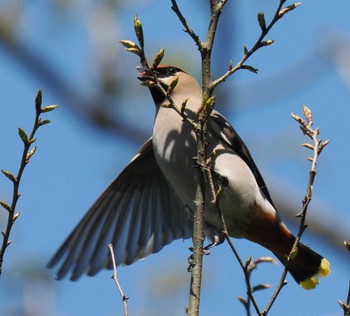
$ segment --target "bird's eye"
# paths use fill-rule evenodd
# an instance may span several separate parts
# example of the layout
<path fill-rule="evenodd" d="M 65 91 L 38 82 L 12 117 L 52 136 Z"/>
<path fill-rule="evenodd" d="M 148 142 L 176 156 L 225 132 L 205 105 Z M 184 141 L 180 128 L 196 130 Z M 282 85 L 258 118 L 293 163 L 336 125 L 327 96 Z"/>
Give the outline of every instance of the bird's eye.
<path fill-rule="evenodd" d="M 173 75 L 176 74 L 176 69 L 171 67 L 167 69 L 169 70 L 168 71 L 169 75 Z"/>

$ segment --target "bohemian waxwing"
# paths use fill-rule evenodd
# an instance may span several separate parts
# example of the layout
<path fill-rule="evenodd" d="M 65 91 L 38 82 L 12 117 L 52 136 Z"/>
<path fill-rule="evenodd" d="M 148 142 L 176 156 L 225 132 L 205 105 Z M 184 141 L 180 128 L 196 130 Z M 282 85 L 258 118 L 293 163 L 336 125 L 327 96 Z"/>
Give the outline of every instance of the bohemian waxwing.
<path fill-rule="evenodd" d="M 170 96 L 179 109 L 188 98 L 185 111 L 187 117 L 196 120 L 198 110 L 202 101 L 202 91 L 196 80 L 183 70 L 172 66 L 159 66 L 155 72 L 141 67 L 139 79 L 149 87 L 156 106 L 156 113 L 152 137 L 146 141 L 123 171 L 108 187 L 97 200 L 61 246 L 48 264 L 49 269 L 54 267 L 62 260 L 56 276 L 60 280 L 67 274 L 71 274 L 71 280 L 76 280 L 84 273 L 93 276 L 103 268 L 112 269 L 112 264 L 107 245 L 113 244 L 117 264 L 129 265 L 138 260 L 158 251 L 174 240 L 192 237 L 194 200 L 198 177 L 193 160 L 196 155 L 196 137 L 191 125 L 172 109 L 161 106 L 169 103 L 163 93 L 149 83 L 156 82 L 155 75 L 166 91 L 173 79 L 178 78 L 178 83 Z M 218 111 L 213 111 L 208 120 L 208 153 L 215 151 L 211 164 L 214 172 L 221 181 L 222 191 L 218 199 L 218 205 L 224 217 L 230 237 L 249 239 L 265 247 L 274 253 L 283 264 L 291 250 L 295 238 L 279 217 L 265 183 L 246 146 L 228 121 Z M 330 265 L 328 260 L 299 242 L 297 256 L 289 263 L 288 270 L 296 281 L 305 289 L 313 289 L 319 282 L 317 276 L 324 277 L 330 273 Z M 224 241 L 222 223 L 218 208 L 211 203 L 212 197 L 208 186 L 205 204 L 205 229 L 206 235 L 214 245 Z"/>

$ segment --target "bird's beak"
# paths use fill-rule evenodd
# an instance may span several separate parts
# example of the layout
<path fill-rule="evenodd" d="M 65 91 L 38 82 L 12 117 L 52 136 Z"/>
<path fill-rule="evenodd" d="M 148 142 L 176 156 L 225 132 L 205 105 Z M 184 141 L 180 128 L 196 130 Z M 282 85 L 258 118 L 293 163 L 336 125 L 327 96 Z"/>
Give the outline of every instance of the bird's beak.
<path fill-rule="evenodd" d="M 156 80 L 154 72 L 154 70 L 152 70 L 144 66 L 138 66 L 137 69 L 139 73 L 138 79 L 143 82 L 155 82 Z"/>

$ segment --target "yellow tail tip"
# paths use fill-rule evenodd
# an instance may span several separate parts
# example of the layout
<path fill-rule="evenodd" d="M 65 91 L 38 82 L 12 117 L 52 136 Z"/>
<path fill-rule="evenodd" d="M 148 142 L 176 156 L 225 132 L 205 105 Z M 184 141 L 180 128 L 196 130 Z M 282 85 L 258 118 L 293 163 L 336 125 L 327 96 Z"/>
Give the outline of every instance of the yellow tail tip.
<path fill-rule="evenodd" d="M 325 277 L 330 274 L 330 264 L 328 260 L 324 258 L 323 258 L 320 265 L 318 272 L 313 276 L 301 282 L 300 281 L 300 286 L 304 289 L 308 290 L 313 289 L 320 283 L 318 276 L 323 277 Z"/>
<path fill-rule="evenodd" d="M 318 275 L 321 277 L 325 277 L 331 273 L 330 269 L 330 265 L 329 261 L 325 258 L 323 258 L 321 262 L 321 264 L 319 268 Z"/>

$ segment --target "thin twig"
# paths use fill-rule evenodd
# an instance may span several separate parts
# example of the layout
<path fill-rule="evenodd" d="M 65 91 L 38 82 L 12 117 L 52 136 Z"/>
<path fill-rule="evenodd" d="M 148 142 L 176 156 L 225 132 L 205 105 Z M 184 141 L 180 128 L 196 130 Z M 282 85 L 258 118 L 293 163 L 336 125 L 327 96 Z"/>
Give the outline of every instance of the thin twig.
<path fill-rule="evenodd" d="M 2 232 L 3 238 L 2 246 L 0 250 L 0 274 L 1 276 L 4 257 L 7 248 L 11 243 L 10 236 L 13 225 L 21 213 L 16 213 L 16 208 L 20 195 L 19 190 L 20 184 L 24 170 L 30 159 L 36 151 L 36 145 L 31 149 L 32 144 L 36 141 L 35 135 L 39 127 L 47 124 L 51 122 L 48 120 L 42 120 L 40 116 L 42 113 L 51 111 L 55 109 L 58 105 L 52 105 L 41 108 L 42 102 L 42 92 L 43 91 L 39 90 L 36 96 L 35 103 L 35 107 L 36 111 L 34 123 L 32 130 L 29 136 L 27 136 L 26 132 L 21 128 L 18 129 L 20 137 L 22 141 L 24 146 L 21 159 L 20 165 L 16 177 L 10 172 L 5 170 L 1 170 L 4 175 L 9 179 L 10 179 L 13 185 L 13 192 L 11 205 L 10 205 L 3 201 L 0 201 L 1 206 L 8 211 L 8 216 L 6 230 Z"/>
<path fill-rule="evenodd" d="M 257 69 L 250 66 L 246 66 L 244 65 L 248 58 L 261 48 L 269 45 L 273 43 L 273 41 L 264 41 L 266 36 L 274 25 L 278 21 L 288 12 L 292 10 L 302 3 L 297 3 L 282 10 L 283 5 L 287 0 L 280 0 L 279 4 L 273 18 L 270 23 L 266 26 L 261 25 L 261 33 L 258 39 L 252 48 L 249 51 L 245 46 L 244 50 L 244 54 L 241 59 L 234 67 L 230 66 L 228 71 L 223 75 L 211 83 L 211 89 L 213 89 L 222 82 L 224 81 L 234 73 L 241 69 L 245 69 L 250 70 L 257 73 Z M 282 11 L 288 8 L 291 8 L 286 11 Z"/>
<path fill-rule="evenodd" d="M 223 232 L 228 243 L 238 262 L 241 267 L 245 277 L 245 281 L 247 290 L 247 295 L 248 297 L 251 301 L 256 311 L 259 316 L 261 315 L 261 312 L 255 299 L 253 293 L 252 288 L 250 283 L 250 279 L 249 275 L 248 268 L 250 261 L 249 259 L 245 264 L 242 260 L 232 241 L 229 236 L 227 228 L 224 217 L 219 207 L 218 208 L 223 226 Z M 249 311 L 248 314 L 250 313 Z"/>
<path fill-rule="evenodd" d="M 350 316 L 350 281 L 349 283 L 348 292 L 347 296 L 346 303 L 344 303 L 340 300 L 338 298 L 338 302 L 340 306 L 343 310 L 344 314 L 344 316 Z M 348 252 L 350 253 L 350 242 L 348 241 L 344 241 L 344 245 Z"/>
<path fill-rule="evenodd" d="M 311 201 L 313 194 L 313 187 L 316 174 L 316 167 L 319 156 L 324 147 L 329 143 L 329 140 L 323 142 L 317 138 L 320 132 L 318 128 L 314 129 L 312 127 L 313 123 L 311 110 L 305 106 L 303 106 L 304 116 L 305 114 L 306 121 L 296 115 L 292 113 L 292 117 L 299 123 L 302 130 L 304 134 L 308 136 L 313 141 L 313 145 L 309 144 L 303 144 L 304 147 L 308 148 L 313 150 L 313 157 L 308 159 L 311 163 L 311 167 L 309 173 L 309 179 L 307 188 L 306 193 L 302 202 L 302 209 L 297 215 L 300 219 L 300 223 L 298 233 L 295 240 L 292 248 L 289 254 L 285 263 L 285 266 L 275 291 L 262 315 L 266 316 L 279 294 L 282 288 L 286 283 L 285 279 L 287 274 L 289 265 L 297 248 L 299 242 L 304 232 L 307 227 L 305 224 L 306 216 L 309 204 Z"/>
<path fill-rule="evenodd" d="M 182 14 L 177 4 L 176 0 L 171 0 L 172 6 L 171 8 L 176 14 L 183 25 L 184 27 L 184 31 L 189 34 L 192 39 L 193 39 L 199 50 L 201 49 L 202 45 L 202 43 L 199 37 L 192 29 Z"/>
<path fill-rule="evenodd" d="M 110 277 L 114 280 L 119 292 L 123 302 L 124 312 L 124 316 L 128 316 L 128 308 L 127 304 L 129 297 L 124 295 L 124 293 L 118 279 L 117 274 L 117 269 L 114 251 L 113 249 L 113 245 L 111 244 L 108 245 L 108 246 L 111 256 L 113 267 L 114 274 Z"/>

